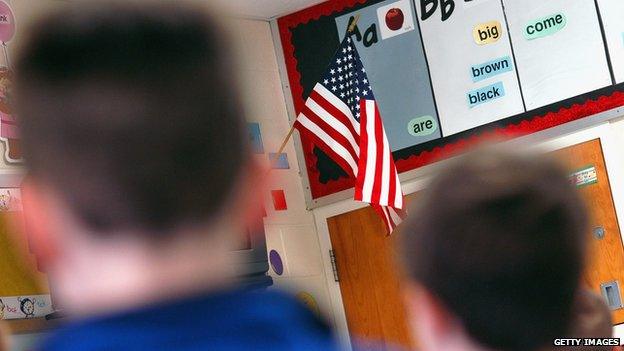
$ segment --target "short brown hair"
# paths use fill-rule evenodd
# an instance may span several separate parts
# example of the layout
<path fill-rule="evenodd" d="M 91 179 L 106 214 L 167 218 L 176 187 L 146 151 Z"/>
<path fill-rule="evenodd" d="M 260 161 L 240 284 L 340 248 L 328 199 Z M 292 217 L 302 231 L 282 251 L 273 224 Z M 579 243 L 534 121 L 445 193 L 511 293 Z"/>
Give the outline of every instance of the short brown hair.
<path fill-rule="evenodd" d="M 17 63 L 17 110 L 22 130 L 25 155 L 28 167 L 33 176 L 44 179 L 56 188 L 80 219 L 97 231 L 137 228 L 165 232 L 176 225 L 206 221 L 219 212 L 241 175 L 248 156 L 245 127 L 231 63 L 224 37 L 216 22 L 197 7 L 177 2 L 121 2 L 98 1 L 72 3 L 38 21 Z"/>
<path fill-rule="evenodd" d="M 560 166 L 542 157 L 487 150 L 465 156 L 440 173 L 423 195 L 402 231 L 404 239 L 403 256 L 409 276 L 423 285 L 440 299 L 462 322 L 470 336 L 477 342 L 494 349 L 519 351 L 532 350 L 564 334 L 583 264 L 586 216 L 582 202 L 569 183 L 565 173 Z"/>
<path fill-rule="evenodd" d="M 611 338 L 613 335 L 613 324 L 611 312 L 609 308 L 602 297 L 582 288 L 578 293 L 573 306 L 571 320 L 569 324 L 569 329 L 566 338 Z M 582 351 L 594 351 L 603 350 L 607 351 L 613 348 L 610 346 L 593 346 L 591 347 L 580 347 L 575 350 Z"/>

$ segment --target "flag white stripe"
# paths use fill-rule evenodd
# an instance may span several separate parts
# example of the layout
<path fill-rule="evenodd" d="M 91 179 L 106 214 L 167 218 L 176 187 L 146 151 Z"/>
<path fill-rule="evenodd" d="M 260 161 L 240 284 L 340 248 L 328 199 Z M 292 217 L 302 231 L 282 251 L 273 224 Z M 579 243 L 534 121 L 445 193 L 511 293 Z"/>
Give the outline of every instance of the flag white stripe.
<path fill-rule="evenodd" d="M 362 193 L 362 201 L 371 203 L 372 199 L 372 192 L 374 183 L 375 175 L 377 152 L 377 147 L 374 136 L 375 134 L 375 120 L 374 116 L 375 110 L 375 104 L 373 101 L 365 100 L 366 126 L 366 130 L 368 135 L 367 156 L 367 164 Z"/>
<path fill-rule="evenodd" d="M 381 208 L 385 218 L 385 221 L 384 221 L 387 227 L 389 232 L 392 232 L 392 224 L 390 216 L 388 211 L 388 207 L 384 206 L 381 206 Z"/>
<path fill-rule="evenodd" d="M 402 220 L 394 208 L 390 207 L 389 208 L 389 212 L 395 226 L 402 222 Z"/>
<path fill-rule="evenodd" d="M 313 89 L 345 115 L 351 123 L 355 131 L 359 134 L 360 130 L 360 124 L 354 117 L 351 111 L 347 105 L 341 100 L 321 84 L 317 82 L 317 85 Z"/>
<path fill-rule="evenodd" d="M 395 171 L 396 185 L 395 192 L 394 207 L 398 209 L 402 209 L 403 207 L 403 196 L 402 192 L 401 185 L 398 175 L 398 170 L 396 173 Z"/>
<path fill-rule="evenodd" d="M 349 152 L 339 143 L 332 138 L 323 130 L 310 120 L 302 113 L 298 117 L 298 122 L 312 133 L 316 135 L 328 145 L 332 150 L 346 161 L 352 169 L 354 174 L 357 174 L 357 162 L 353 158 Z"/>
<path fill-rule="evenodd" d="M 382 152 L 383 160 L 382 158 L 381 181 L 381 189 L 379 205 L 386 206 L 390 205 L 389 195 L 390 175 L 390 158 L 391 154 L 389 148 L 388 141 L 386 137 L 383 125 L 382 125 L 377 128 L 381 128 L 383 141 L 381 141 L 382 145 Z"/>
<path fill-rule="evenodd" d="M 338 120 L 312 99 L 307 99 L 306 106 L 321 119 L 329 125 L 337 132 L 342 135 L 348 140 L 356 155 L 359 155 L 360 149 L 358 143 L 354 138 L 352 134 L 346 126 Z"/>

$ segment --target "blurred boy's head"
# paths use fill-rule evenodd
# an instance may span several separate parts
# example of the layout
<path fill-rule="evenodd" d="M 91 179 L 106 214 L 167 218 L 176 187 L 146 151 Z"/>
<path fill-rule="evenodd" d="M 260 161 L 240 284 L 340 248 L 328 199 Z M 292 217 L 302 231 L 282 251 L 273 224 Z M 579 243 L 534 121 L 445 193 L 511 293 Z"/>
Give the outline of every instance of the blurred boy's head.
<path fill-rule="evenodd" d="M 573 305 L 571 318 L 569 324 L 568 331 L 561 338 L 611 338 L 613 335 L 613 325 L 611 312 L 601 296 L 596 295 L 582 288 L 577 295 Z M 612 346 L 584 346 L 579 347 L 574 347 L 574 351 L 610 351 L 614 349 Z M 546 349 L 555 351 L 558 347 L 550 347 Z"/>
<path fill-rule="evenodd" d="M 234 230 L 244 226 L 247 215 L 251 216 L 258 192 L 251 191 L 246 129 L 235 84 L 234 70 L 225 44 L 226 39 L 214 20 L 194 6 L 177 2 L 110 2 L 98 1 L 72 4 L 46 16 L 35 25 L 17 63 L 16 105 L 23 138 L 24 150 L 30 177 L 24 187 L 26 214 L 37 251 L 59 286 L 63 298 L 63 284 L 85 273 L 72 266 L 92 260 L 117 260 L 119 274 L 136 275 L 124 278 L 131 284 L 150 275 L 122 268 L 134 262 L 161 259 L 171 261 L 161 273 L 163 277 L 176 265 L 199 264 L 188 257 L 193 250 L 204 249 L 205 265 L 219 266 L 210 260 L 222 259 L 222 254 L 210 254 L 211 250 L 219 250 Z M 112 244 L 119 257 L 106 256 Z M 70 303 L 80 296 L 68 291 Z M 95 263 L 89 270 L 105 269 Z M 197 282 L 205 278 L 198 274 Z M 211 242 L 203 246 L 198 242 Z"/>
<path fill-rule="evenodd" d="M 487 151 L 467 155 L 439 174 L 424 194 L 402 231 L 404 259 L 411 282 L 407 297 L 413 323 L 425 350 L 460 350 L 483 349 L 508 350 L 532 350 L 564 334 L 574 295 L 579 282 L 584 254 L 584 234 L 586 219 L 582 202 L 569 183 L 564 171 L 554 163 L 540 157 L 519 155 L 493 151 Z"/>

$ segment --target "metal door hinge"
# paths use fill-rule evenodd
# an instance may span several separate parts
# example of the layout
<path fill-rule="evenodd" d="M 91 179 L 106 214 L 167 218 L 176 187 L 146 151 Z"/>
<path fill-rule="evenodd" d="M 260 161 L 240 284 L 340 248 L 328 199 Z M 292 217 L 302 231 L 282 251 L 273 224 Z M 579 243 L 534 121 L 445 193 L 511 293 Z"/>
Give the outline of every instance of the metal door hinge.
<path fill-rule="evenodd" d="M 336 258 L 333 250 L 329 250 L 330 260 L 335 282 L 339 282 L 340 281 L 336 262 Z"/>

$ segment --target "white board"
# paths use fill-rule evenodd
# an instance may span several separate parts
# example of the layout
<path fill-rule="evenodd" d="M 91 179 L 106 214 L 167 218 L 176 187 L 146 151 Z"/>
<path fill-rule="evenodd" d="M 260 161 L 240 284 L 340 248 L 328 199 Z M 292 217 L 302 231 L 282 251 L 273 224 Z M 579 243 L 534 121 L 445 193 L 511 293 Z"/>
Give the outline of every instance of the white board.
<path fill-rule="evenodd" d="M 624 0 L 597 0 L 602 20 L 611 63 L 615 77 L 616 83 L 620 83 L 624 82 Z"/>
<path fill-rule="evenodd" d="M 524 98 L 528 110 L 534 109 L 607 86 L 612 84 L 596 8 L 593 0 L 503 0 Z M 563 14 L 566 22 L 564 27 L 548 35 L 530 40 L 526 38 L 527 25 L 556 14 Z"/>
<path fill-rule="evenodd" d="M 467 6 L 457 2 L 452 13 L 446 20 L 442 21 L 442 9 L 438 5 L 436 13 L 423 21 L 423 14 L 431 10 L 423 11 L 422 2 L 416 0 L 416 5 L 433 86 L 443 136 L 447 136 L 520 113 L 525 112 L 514 64 L 510 42 L 505 23 L 505 19 L 501 2 L 496 0 L 481 0 Z M 494 21 L 499 22 L 501 27 L 498 39 L 494 42 L 481 45 L 476 42 L 473 33 L 474 27 Z M 472 74 L 472 67 L 499 60 L 506 58 L 511 65 L 507 69 L 485 79 L 481 76 L 475 79 Z M 491 89 L 498 89 L 500 95 L 504 90 L 504 96 L 497 96 L 482 103 L 474 104 L 469 103 L 468 93 L 481 89 Z"/>

